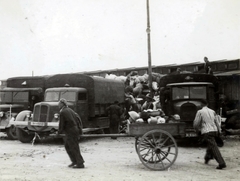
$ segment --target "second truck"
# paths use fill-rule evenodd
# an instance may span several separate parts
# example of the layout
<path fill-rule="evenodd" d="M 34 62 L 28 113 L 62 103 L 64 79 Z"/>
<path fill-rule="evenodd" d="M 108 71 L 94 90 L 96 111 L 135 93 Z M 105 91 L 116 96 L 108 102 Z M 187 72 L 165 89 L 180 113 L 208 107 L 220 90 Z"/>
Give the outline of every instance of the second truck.
<path fill-rule="evenodd" d="M 59 112 L 58 103 L 61 98 L 65 98 L 68 102 L 68 106 L 80 115 L 83 123 L 83 132 L 86 132 L 109 128 L 109 119 L 105 111 L 107 107 L 115 101 L 117 101 L 122 105 L 124 101 L 124 90 L 125 86 L 122 81 L 107 79 L 100 77 L 93 77 L 80 74 L 59 74 L 51 76 L 47 81 L 45 85 L 49 88 L 45 90 L 44 101 L 35 104 L 33 111 L 25 110 L 18 114 L 14 122 L 17 130 L 16 132 L 19 140 L 24 143 L 30 142 L 34 137 L 34 135 L 45 136 L 56 133 L 58 131 L 59 121 Z"/>
<path fill-rule="evenodd" d="M 206 74 L 202 74 L 186 73 L 184 74 L 167 75 L 161 78 L 159 83 L 160 91 L 160 100 L 163 110 L 168 117 L 172 116 L 176 114 L 180 116 L 180 122 L 186 123 L 186 137 L 196 137 L 197 135 L 193 127 L 193 123 L 196 113 L 201 107 L 201 99 L 205 99 L 208 103 L 208 107 L 219 113 L 218 100 L 218 81 L 216 77 L 212 75 Z"/>

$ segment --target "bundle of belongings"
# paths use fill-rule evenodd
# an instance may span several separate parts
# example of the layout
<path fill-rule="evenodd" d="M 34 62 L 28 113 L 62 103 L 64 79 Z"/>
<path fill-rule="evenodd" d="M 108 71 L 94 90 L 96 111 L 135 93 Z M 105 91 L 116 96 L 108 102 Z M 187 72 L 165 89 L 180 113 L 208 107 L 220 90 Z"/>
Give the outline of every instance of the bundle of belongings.
<path fill-rule="evenodd" d="M 177 114 L 172 115 L 168 117 L 164 113 L 161 109 L 157 109 L 159 110 L 145 110 L 142 112 L 138 113 L 134 111 L 132 111 L 128 112 L 129 116 L 129 119 L 127 121 L 128 124 L 137 123 L 154 124 L 172 123 L 176 123 L 180 122 L 180 116 Z"/>
<path fill-rule="evenodd" d="M 127 122 L 128 124 L 137 123 L 153 124 L 174 123 L 180 121 L 180 116 L 176 114 L 177 115 L 166 116 L 161 107 L 159 93 L 159 85 L 161 78 L 166 75 L 152 72 L 152 87 L 150 88 L 148 83 L 149 79 L 149 75 L 145 73 L 145 74 L 140 76 L 137 71 L 132 71 L 126 76 L 117 76 L 110 73 L 106 74 L 105 78 L 110 79 L 120 80 L 124 82 L 125 86 L 125 118 L 124 123 Z M 153 91 L 150 96 L 150 89 Z"/>
<path fill-rule="evenodd" d="M 144 90 L 149 89 L 148 85 L 149 75 L 145 73 L 144 75 L 138 75 L 138 72 L 136 71 L 132 71 L 126 76 L 116 76 L 115 74 L 111 74 L 111 73 L 105 75 L 105 78 L 109 79 L 120 80 L 125 83 L 126 86 L 129 86 L 133 88 L 133 92 L 135 96 L 136 95 L 141 94 Z M 158 84 L 161 78 L 166 75 L 152 72 L 154 73 L 150 74 L 152 75 L 152 89 L 155 91 L 159 90 L 158 89 Z"/>

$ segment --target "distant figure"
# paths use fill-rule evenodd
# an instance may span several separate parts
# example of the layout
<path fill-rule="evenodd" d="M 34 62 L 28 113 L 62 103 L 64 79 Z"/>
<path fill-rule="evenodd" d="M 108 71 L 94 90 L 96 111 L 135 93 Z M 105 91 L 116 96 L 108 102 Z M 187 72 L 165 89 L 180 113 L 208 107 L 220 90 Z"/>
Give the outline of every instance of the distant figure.
<path fill-rule="evenodd" d="M 60 111 L 60 115 L 59 130 L 58 132 L 59 134 L 64 133 L 66 134 L 65 144 L 65 148 L 68 155 L 69 155 L 70 159 L 72 162 L 69 166 L 69 167 L 76 168 L 84 168 L 84 161 L 82 155 L 81 156 L 78 140 L 79 134 L 81 130 L 80 130 L 78 122 L 78 116 L 72 109 L 68 107 L 67 101 L 65 99 L 61 99 L 58 104 Z"/>
<path fill-rule="evenodd" d="M 180 74 L 182 73 L 182 71 L 180 67 L 179 67 L 176 69 L 177 70 L 170 73 L 171 75 Z"/>
<path fill-rule="evenodd" d="M 34 105 L 38 102 L 39 102 L 39 100 L 38 96 L 33 95 L 32 97 L 31 95 L 30 106 L 29 104 L 29 109 L 32 110 L 34 109 Z"/>
<path fill-rule="evenodd" d="M 134 111 L 138 112 L 137 100 L 135 98 L 133 94 L 133 90 L 132 87 L 128 86 L 127 88 L 126 86 L 125 93 L 125 101 L 126 113 L 130 111 Z"/>
<path fill-rule="evenodd" d="M 208 163 L 211 159 L 215 159 L 218 163 L 219 165 L 215 168 L 217 169 L 221 169 L 226 168 L 226 164 L 218 148 L 215 138 L 219 136 L 220 132 L 220 127 L 219 123 L 216 118 L 217 115 L 216 115 L 215 111 L 207 107 L 207 105 L 208 105 L 206 100 L 202 100 L 202 109 L 198 111 L 197 112 L 194 121 L 193 126 L 198 133 L 200 131 L 204 141 L 207 143 L 207 148 L 206 153 L 204 158 L 205 160 L 205 164 L 209 164 Z"/>
<path fill-rule="evenodd" d="M 211 64 L 206 56 L 205 58 L 204 56 L 204 61 L 205 63 L 204 68 L 206 73 L 209 74 L 213 75 L 213 70 L 212 72 Z"/>
<path fill-rule="evenodd" d="M 176 71 L 176 74 L 181 74 L 181 68 L 178 67 Z"/>
<path fill-rule="evenodd" d="M 162 109 L 163 110 L 165 114 L 169 115 L 168 103 L 170 99 L 170 90 L 164 87 L 161 87 L 160 90 L 160 101 Z"/>
<path fill-rule="evenodd" d="M 119 125 L 123 112 L 122 108 L 118 105 L 120 103 L 117 101 L 115 101 L 114 104 L 110 105 L 106 110 L 108 114 L 110 121 L 110 132 L 111 134 L 115 134 L 119 133 Z M 111 137 L 112 139 L 116 139 L 116 137 Z"/>
<path fill-rule="evenodd" d="M 146 100 L 142 106 L 141 109 L 141 111 L 151 109 L 153 110 L 154 108 L 154 104 L 153 106 L 154 99 L 149 95 L 151 94 L 147 94 L 145 97 L 145 101 Z"/>

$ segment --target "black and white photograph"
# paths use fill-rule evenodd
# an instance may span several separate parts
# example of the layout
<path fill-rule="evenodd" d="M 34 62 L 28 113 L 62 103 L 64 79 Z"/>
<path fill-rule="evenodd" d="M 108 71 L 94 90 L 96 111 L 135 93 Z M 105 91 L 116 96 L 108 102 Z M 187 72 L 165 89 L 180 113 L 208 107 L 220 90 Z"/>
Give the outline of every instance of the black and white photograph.
<path fill-rule="evenodd" d="M 67 0 L 0 0 L 0 164 L 0 181 L 146 181 L 150 180 L 165 181 L 240 181 L 240 4 L 240 0 Z"/>

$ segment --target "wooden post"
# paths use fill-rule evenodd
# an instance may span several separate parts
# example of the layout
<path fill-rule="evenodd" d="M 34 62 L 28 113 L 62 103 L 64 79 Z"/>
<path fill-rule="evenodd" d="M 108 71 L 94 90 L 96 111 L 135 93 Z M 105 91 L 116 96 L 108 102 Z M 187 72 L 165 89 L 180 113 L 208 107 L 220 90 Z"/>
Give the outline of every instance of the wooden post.
<path fill-rule="evenodd" d="M 147 28 L 146 33 L 147 31 L 148 48 L 148 72 L 149 78 L 148 83 L 150 91 L 150 95 L 153 96 L 152 89 L 152 72 L 151 57 L 151 50 L 150 35 L 150 22 L 149 7 L 149 0 L 147 0 Z"/>

